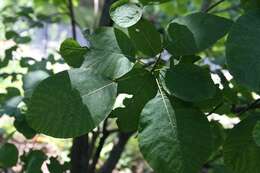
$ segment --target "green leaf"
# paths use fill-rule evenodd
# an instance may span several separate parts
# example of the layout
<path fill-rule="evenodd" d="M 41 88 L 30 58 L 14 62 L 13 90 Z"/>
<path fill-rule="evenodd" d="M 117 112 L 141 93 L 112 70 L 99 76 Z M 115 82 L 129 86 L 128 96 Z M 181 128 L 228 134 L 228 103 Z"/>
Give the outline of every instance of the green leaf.
<path fill-rule="evenodd" d="M 255 126 L 253 130 L 253 138 L 256 144 L 256 145 L 260 147 L 260 121 L 258 121 Z"/>
<path fill-rule="evenodd" d="M 252 11 L 240 17 L 233 26 L 231 30 L 227 41 L 226 48 L 226 55 L 228 67 L 230 72 L 234 77 L 234 79 L 243 85 L 255 91 L 260 92 L 260 77 L 259 79 L 260 71 L 260 51 L 259 47 L 260 41 L 258 37 L 260 34 L 260 20 L 259 22 L 260 12 L 258 11 Z"/>
<path fill-rule="evenodd" d="M 126 28 L 127 28 L 135 24 L 141 19 L 142 15 L 142 8 L 139 4 L 133 3 L 129 3 L 129 1 L 127 0 L 119 0 L 112 4 L 110 10 L 110 14 L 111 18 L 115 23 L 121 27 Z"/>
<path fill-rule="evenodd" d="M 117 90 L 117 84 L 106 78 L 87 70 L 79 69 L 70 70 L 58 73 L 42 81 L 35 89 L 30 101 L 28 108 L 28 112 L 26 115 L 27 122 L 32 128 L 38 132 L 55 137 L 64 138 L 75 137 L 87 133 L 96 127 L 112 110 L 115 101 Z"/>
<path fill-rule="evenodd" d="M 119 78 L 128 72 L 132 69 L 133 65 L 130 60 L 133 58 L 128 56 L 130 55 L 125 55 L 120 48 L 117 42 L 117 41 L 114 30 L 112 27 L 102 27 L 95 31 L 95 33 L 89 37 L 89 38 L 91 45 L 91 49 L 85 56 L 85 60 L 82 66 L 82 67 L 86 69 L 90 69 L 95 72 L 110 78 L 115 79 Z"/>
<path fill-rule="evenodd" d="M 118 118 L 118 125 L 120 130 L 126 132 L 131 131 L 135 131 L 138 129 L 139 119 L 142 110 L 146 103 L 151 99 L 156 96 L 157 90 L 156 82 L 155 79 L 151 73 L 141 68 L 135 68 L 122 77 L 117 80 L 118 82 L 118 93 L 123 93 L 133 95 L 131 99 L 125 99 L 124 103 L 125 107 L 123 108 L 117 108 L 117 109 L 113 111 L 113 115 L 117 116 Z"/>
<path fill-rule="evenodd" d="M 144 19 L 142 19 L 136 24 L 128 29 L 130 38 L 133 42 L 137 50 L 138 50 L 142 53 L 147 56 L 153 57 L 155 56 L 162 51 L 162 43 L 161 39 L 160 34 L 156 29 L 154 25 L 148 21 Z"/>
<path fill-rule="evenodd" d="M 210 76 L 210 74 L 208 70 L 193 64 L 180 64 L 176 66 L 175 66 L 167 71 L 165 79 L 165 83 L 171 94 L 185 101 L 196 102 L 197 102 L 209 99 L 214 97 L 216 93 L 216 88 Z"/>
<path fill-rule="evenodd" d="M 6 31 L 5 35 L 6 39 L 9 39 L 7 40 L 12 39 L 20 36 L 19 35 L 17 32 L 16 32 L 12 30 L 8 31 Z"/>
<path fill-rule="evenodd" d="M 187 55 L 191 55 L 197 53 L 206 49 L 210 47 L 227 33 L 232 25 L 233 22 L 227 19 L 206 13 L 198 12 L 200 13 L 194 13 L 187 16 L 178 18 L 173 20 L 167 27 L 167 35 L 165 41 L 166 49 L 171 53 L 176 56 Z"/>
<path fill-rule="evenodd" d="M 25 44 L 30 42 L 31 41 L 31 37 L 27 36 L 17 36 L 19 37 L 15 37 L 14 40 L 17 44 Z"/>
<path fill-rule="evenodd" d="M 36 70 L 38 71 L 34 71 L 30 72 L 23 76 L 22 80 L 23 82 L 23 87 L 25 94 L 24 92 L 25 97 L 31 97 L 32 94 L 35 88 L 40 82 L 50 76 L 49 75 L 47 72 L 40 70 Z"/>
<path fill-rule="evenodd" d="M 56 158 L 52 157 L 50 158 L 50 162 L 51 163 L 47 164 L 48 169 L 50 172 L 51 173 L 64 173 L 66 170 L 66 164 L 61 164 Z"/>
<path fill-rule="evenodd" d="M 136 52 L 135 48 L 127 34 L 120 30 L 121 29 L 114 28 L 114 31 L 115 35 L 118 45 L 120 48 L 123 54 L 128 55 L 129 57 L 130 62 L 131 61 L 133 61 L 136 59 L 134 59 Z M 132 56 L 132 59 L 130 59 L 131 58 Z"/>
<path fill-rule="evenodd" d="M 256 124 L 259 119 L 259 115 L 252 115 L 246 119 L 242 121 L 231 130 L 225 142 L 223 149 L 224 155 L 225 165 L 236 173 L 256 173 L 260 172 L 260 167 L 259 163 L 260 157 L 260 147 L 258 147 L 255 143 L 253 139 L 252 132 Z"/>
<path fill-rule="evenodd" d="M 9 168 L 16 165 L 18 160 L 18 154 L 19 154 L 17 149 L 15 145 L 14 144 L 6 143 L 0 146 L 0 168 Z"/>
<path fill-rule="evenodd" d="M 153 99 L 147 103 L 142 112 L 140 120 L 139 133 L 138 137 L 139 141 L 140 149 L 144 157 L 154 170 L 156 173 L 167 173 L 171 172 L 178 173 L 198 173 L 204 163 L 210 155 L 212 150 L 212 140 L 209 123 L 205 115 L 195 108 L 184 106 L 177 106 L 172 98 L 168 98 L 163 92 L 160 86 L 160 93 Z"/>
<path fill-rule="evenodd" d="M 84 56 L 88 50 L 88 48 L 86 47 L 81 47 L 79 43 L 73 39 L 72 38 L 68 38 L 70 39 L 67 39 L 61 44 L 60 51 L 61 56 L 63 57 L 67 64 L 75 68 L 77 68 L 81 66 L 84 60 Z"/>
<path fill-rule="evenodd" d="M 31 150 L 30 152 L 23 156 L 22 156 L 21 160 L 25 163 L 24 167 L 24 171 L 27 173 L 44 173 L 41 170 L 41 168 L 43 163 L 47 158 L 47 156 L 42 152 L 44 151 L 36 150 Z"/>
<path fill-rule="evenodd" d="M 242 8 L 243 8 L 247 11 L 252 10 L 260 9 L 260 1 L 258 0 L 241 0 L 241 4 Z"/>
<path fill-rule="evenodd" d="M 25 115 L 23 114 L 19 114 L 21 115 L 18 115 L 15 117 L 14 126 L 18 132 L 22 133 L 27 139 L 31 139 L 36 135 L 36 131 L 31 128 L 28 124 L 25 118 Z"/>

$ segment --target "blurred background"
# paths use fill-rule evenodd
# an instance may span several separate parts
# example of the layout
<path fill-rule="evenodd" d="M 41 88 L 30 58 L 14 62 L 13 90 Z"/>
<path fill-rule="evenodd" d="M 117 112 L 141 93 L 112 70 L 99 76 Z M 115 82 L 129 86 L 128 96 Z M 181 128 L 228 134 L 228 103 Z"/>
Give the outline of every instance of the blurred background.
<path fill-rule="evenodd" d="M 72 37 L 72 28 L 68 1 L 64 0 L 0 0 L 0 143 L 4 143 L 7 139 L 18 148 L 20 157 L 32 150 L 38 150 L 42 151 L 50 158 L 55 158 L 61 164 L 66 165 L 70 159 L 70 154 L 72 143 L 72 139 L 56 139 L 39 134 L 35 135 L 28 129 L 20 126 L 23 119 L 16 119 L 17 114 L 22 114 L 20 111 L 23 106 L 21 102 L 21 96 L 25 96 L 24 89 L 39 78 L 45 78 L 50 75 L 70 68 L 63 61 L 59 53 L 59 48 L 62 41 L 67 38 Z M 217 1 L 211 0 L 174 0 L 158 5 L 152 5 L 144 8 L 144 17 L 153 22 L 159 30 L 163 32 L 163 28 L 174 18 L 193 12 L 202 10 L 209 7 L 210 4 Z M 72 0 L 76 25 L 76 37 L 81 46 L 89 46 L 86 35 L 90 33 L 100 25 L 100 21 L 106 0 Z M 120 160 L 115 168 L 114 173 L 152 173 L 152 171 L 142 158 L 138 149 L 138 145 L 134 134 L 128 142 Z M 209 65 L 212 71 L 221 69 L 228 81 L 232 81 L 232 77 L 225 69 L 224 39 L 218 42 L 213 48 L 200 55 L 202 59 L 201 63 Z M 227 0 L 211 12 L 234 20 L 242 13 L 239 0 Z M 96 167 L 99 168 L 106 160 L 115 143 L 115 135 L 111 134 L 106 140 Z M 232 128 L 234 124 L 238 123 L 240 120 L 221 113 L 211 116 L 210 118 L 220 122 L 224 128 Z M 24 160 L 20 159 L 17 165 L 8 170 L 1 170 L 4 172 L 21 172 Z M 50 163 L 55 162 L 49 159 L 41 166 L 41 170 L 45 173 L 50 172 Z M 219 83 L 219 77 L 212 73 L 212 77 L 216 83 Z M 256 94 L 252 97 L 258 97 Z"/>

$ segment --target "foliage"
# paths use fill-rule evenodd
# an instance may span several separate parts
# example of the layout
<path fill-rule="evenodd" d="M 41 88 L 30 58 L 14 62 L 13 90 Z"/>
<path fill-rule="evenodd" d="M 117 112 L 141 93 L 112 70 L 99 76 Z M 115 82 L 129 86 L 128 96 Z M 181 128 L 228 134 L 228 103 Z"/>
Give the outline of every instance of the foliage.
<path fill-rule="evenodd" d="M 259 68 L 260 64 L 259 38 L 260 34 L 260 8 L 255 5 L 256 1 L 242 1 L 242 5 L 245 9 L 242 14 L 236 12 L 237 21 L 230 15 L 215 15 L 213 9 L 222 4 L 223 0 L 208 6 L 200 11 L 177 17 L 168 23 L 166 27 L 158 21 L 146 17 L 145 8 L 150 8 L 161 3 L 172 3 L 165 0 L 142 0 L 134 3 L 127 0 L 120 0 L 113 3 L 109 10 L 111 18 L 116 25 L 108 27 L 100 27 L 90 34 L 86 34 L 86 38 L 90 43 L 90 47 L 83 47 L 76 40 L 68 39 L 61 44 L 59 51 L 65 62 L 70 65 L 71 69 L 54 74 L 51 70 L 47 70 L 39 64 L 47 62 L 36 62 L 32 65 L 26 62 L 31 58 L 24 58 L 20 63 L 30 69 L 29 73 L 23 76 L 23 94 L 13 88 L 7 88 L 6 94 L 1 95 L 1 113 L 15 117 L 15 127 L 29 139 L 38 133 L 42 133 L 57 138 L 77 138 L 85 134 L 95 132 L 100 124 L 104 125 L 100 145 L 93 160 L 99 156 L 107 136 L 114 131 L 108 131 L 105 126 L 109 120 L 116 120 L 119 131 L 119 138 L 126 138 L 136 133 L 138 137 L 139 147 L 142 154 L 151 167 L 158 173 L 197 173 L 204 169 L 208 169 L 213 172 L 260 173 L 260 168 L 258 162 L 260 158 L 260 142 L 259 114 L 257 109 L 260 105 L 258 100 L 252 97 L 260 92 Z M 25 154 L 22 158 L 25 172 L 40 172 L 40 167 L 47 157 L 42 151 L 35 150 Z M 5 34 L 6 39 L 11 39 L 17 44 L 6 51 L 5 57 L 1 62 L 1 66 L 5 67 L 12 58 L 12 53 L 20 44 L 24 44 L 30 41 L 30 37 L 21 35 L 7 27 Z M 13 145 L 7 143 L 0 147 L 0 166 L 4 168 L 15 165 L 18 155 Z M 216 122 L 209 122 L 207 117 L 215 113 L 222 114 L 232 117 L 239 117 L 242 121 L 232 129 L 227 130 Z M 32 8 L 22 8 L 18 15 L 27 18 L 30 27 L 42 27 L 39 16 L 36 21 Z M 49 169 L 54 172 L 63 172 L 68 169 L 66 164 L 62 165 L 54 158 L 50 158 Z M 124 99 L 122 107 L 115 107 L 116 97 L 122 94 L 127 94 L 132 96 Z M 7 26 L 16 19 L 4 15 L 4 22 Z M 228 70 L 235 78 L 229 81 L 225 75 Z M 214 73 L 221 81 L 217 84 L 211 78 Z M 1 154 L 13 157 L 5 163 Z M 50 55 L 46 61 L 50 63 L 57 63 Z M 225 45 L 226 56 L 225 58 L 223 45 Z M 22 101 L 24 106 L 18 107 Z M 217 68 L 211 67 L 217 64 Z M 206 64 L 206 60 L 211 63 Z"/>

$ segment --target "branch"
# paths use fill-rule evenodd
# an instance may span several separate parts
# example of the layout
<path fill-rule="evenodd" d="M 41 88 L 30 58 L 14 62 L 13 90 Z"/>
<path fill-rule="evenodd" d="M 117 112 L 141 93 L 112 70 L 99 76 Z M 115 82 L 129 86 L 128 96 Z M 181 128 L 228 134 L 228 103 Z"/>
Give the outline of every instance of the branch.
<path fill-rule="evenodd" d="M 109 132 L 108 130 L 107 132 L 107 127 L 108 119 L 105 119 L 103 125 L 102 133 L 102 137 L 100 139 L 99 144 L 96 150 L 95 154 L 93 158 L 92 164 L 91 164 L 89 169 L 89 173 L 94 173 L 96 168 L 96 166 L 98 162 L 100 155 L 101 152 L 104 146 L 106 140 L 110 133 Z"/>
<path fill-rule="evenodd" d="M 218 10 L 211 12 L 214 13 L 219 13 L 226 12 L 234 10 L 237 10 L 242 6 L 239 4 L 232 6 L 225 9 Z"/>
<path fill-rule="evenodd" d="M 83 173 L 87 170 L 88 166 L 89 159 L 88 152 L 88 134 L 81 136 L 73 139 L 73 144 L 71 150 L 71 173 Z"/>
<path fill-rule="evenodd" d="M 113 5 L 111 4 L 117 0 L 105 0 L 105 4 L 104 4 L 101 17 L 100 21 L 99 26 L 111 26 L 112 24 L 112 20 L 110 18 L 109 11 L 111 5 Z"/>
<path fill-rule="evenodd" d="M 112 172 L 119 160 L 123 151 L 124 151 L 125 146 L 127 143 L 129 139 L 134 133 L 132 132 L 126 133 L 120 132 L 118 135 L 118 141 L 114 146 L 109 155 L 109 157 L 105 163 L 104 164 L 99 171 L 99 173 L 112 173 Z"/>
<path fill-rule="evenodd" d="M 233 106 L 231 110 L 231 112 L 235 113 L 239 115 L 241 115 L 246 112 L 252 110 L 259 108 L 260 108 L 260 99 L 258 99 L 248 104 L 237 106 Z"/>
<path fill-rule="evenodd" d="M 213 111 L 212 109 L 208 114 L 207 112 L 206 116 L 210 116 L 212 114 L 216 112 L 216 110 L 218 110 L 223 104 L 223 102 L 222 102 L 219 104 L 214 108 L 213 107 Z"/>
<path fill-rule="evenodd" d="M 72 0 L 68 0 L 68 7 L 70 15 L 72 30 L 72 35 L 74 40 L 78 39 L 77 38 L 76 31 L 76 22 L 74 13 L 73 4 Z"/>
<path fill-rule="evenodd" d="M 219 1 L 213 4 L 209 7 L 207 9 L 206 8 L 204 12 L 208 12 L 219 5 L 220 4 L 224 2 L 226 0 L 219 0 Z"/>
<path fill-rule="evenodd" d="M 201 10 L 203 12 L 205 12 L 206 9 L 208 9 L 212 1 L 213 0 L 204 0 L 202 1 Z"/>

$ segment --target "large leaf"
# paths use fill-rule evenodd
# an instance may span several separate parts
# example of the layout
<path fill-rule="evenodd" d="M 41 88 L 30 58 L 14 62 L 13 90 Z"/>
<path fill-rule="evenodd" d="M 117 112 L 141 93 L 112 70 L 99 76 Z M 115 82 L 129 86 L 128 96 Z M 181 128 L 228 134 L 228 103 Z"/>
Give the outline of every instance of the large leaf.
<path fill-rule="evenodd" d="M 142 19 L 136 24 L 128 29 L 130 37 L 130 38 L 133 42 L 137 50 L 138 50 L 145 55 L 152 57 L 155 56 L 162 51 L 162 46 L 160 34 L 156 29 L 154 25 L 148 21 L 144 19 Z"/>
<path fill-rule="evenodd" d="M 18 160 L 18 154 L 19 154 L 17 149 L 15 145 L 14 144 L 6 143 L 0 146 L 0 168 L 8 168 L 16 165 L 16 164 Z"/>
<path fill-rule="evenodd" d="M 235 80 L 248 87 L 249 88 L 258 92 L 260 91 L 260 48 L 259 50 L 260 39 L 258 38 L 260 34 L 260 20 L 259 22 L 260 15 L 260 11 L 253 11 L 246 14 L 239 18 L 233 26 L 231 30 L 227 41 L 226 50 L 227 61 L 228 67 Z"/>
<path fill-rule="evenodd" d="M 50 76 L 49 75 L 47 72 L 41 70 L 38 70 L 30 72 L 23 76 L 23 88 L 25 93 L 25 97 L 31 97 L 32 94 L 34 89 L 40 82 Z"/>
<path fill-rule="evenodd" d="M 79 69 L 75 69 L 73 70 L 61 72 L 42 81 L 36 88 L 31 98 L 26 118 L 29 125 L 38 132 L 40 132 L 55 137 L 65 138 L 79 136 L 90 131 L 98 125 L 112 110 L 116 96 L 116 89 L 117 85 L 112 81 L 99 75 L 95 74 L 91 71 Z"/>
<path fill-rule="evenodd" d="M 85 56 L 85 60 L 82 66 L 83 68 L 87 69 L 91 69 L 91 70 L 108 77 L 114 79 L 118 78 L 122 76 L 131 70 L 133 65 L 130 61 L 131 57 L 128 56 L 130 55 L 125 55 L 118 45 L 114 30 L 113 28 L 107 27 L 103 27 L 95 31 L 95 32 L 89 39 L 91 43 L 91 48 L 92 48 Z"/>
<path fill-rule="evenodd" d="M 157 88 L 155 80 L 151 73 L 141 68 L 134 68 L 134 69 L 122 77 L 117 80 L 118 82 L 118 93 L 124 93 L 133 95 L 131 99 L 130 98 L 126 98 L 124 102 L 125 107 L 123 108 L 117 108 L 114 112 L 113 110 L 113 115 L 117 116 L 118 118 L 118 123 L 120 130 L 125 131 L 136 131 L 138 127 L 139 119 L 142 110 L 146 103 L 155 96 L 157 92 Z"/>
<path fill-rule="evenodd" d="M 111 18 L 115 23 L 121 27 L 126 28 L 131 26 L 135 24 L 141 19 L 142 15 L 142 8 L 139 4 L 133 3 L 129 3 L 128 0 L 119 0 L 112 4 L 111 8 L 110 9 L 110 14 Z"/>
<path fill-rule="evenodd" d="M 229 135 L 226 140 L 223 149 L 224 153 L 224 157 L 225 163 L 227 167 L 234 171 L 234 173 L 256 173 L 260 172 L 260 167 L 259 163 L 260 157 L 260 147 L 257 146 L 254 141 L 252 136 L 252 132 L 258 120 L 260 120 L 259 115 L 253 116 L 252 114 L 252 116 L 246 119 L 241 122 L 231 130 Z"/>
<path fill-rule="evenodd" d="M 73 39 L 71 38 L 64 40 L 61 45 L 60 49 L 60 53 L 62 57 L 63 57 L 67 64 L 71 66 L 76 68 L 80 67 L 84 60 L 84 56 L 88 50 L 88 48 L 86 47 L 81 47 L 79 43 Z"/>
<path fill-rule="evenodd" d="M 206 13 L 198 12 L 200 13 L 194 13 L 187 16 L 175 19 L 169 24 L 167 28 L 166 47 L 169 52 L 177 56 L 184 55 L 191 55 L 199 52 L 210 47 L 211 46 L 228 32 L 232 24 L 232 21 L 221 17 L 216 16 Z"/>
<path fill-rule="evenodd" d="M 175 66 L 167 71 L 166 75 L 165 80 L 166 85 L 170 92 L 172 94 L 177 97 L 186 101 L 195 102 L 197 102 L 209 99 L 214 97 L 217 91 L 215 86 L 210 76 L 210 74 L 208 70 L 204 69 L 203 68 L 196 65 L 190 64 L 180 64 L 176 66 Z"/>
<path fill-rule="evenodd" d="M 204 163 L 208 158 L 212 150 L 212 139 L 210 127 L 205 115 L 197 109 L 190 107 L 175 105 L 175 102 L 164 94 L 160 86 L 160 93 L 145 106 L 142 112 L 140 120 L 140 125 L 138 138 L 139 140 L 140 149 L 144 157 L 155 171 L 158 173 L 167 173 L 171 172 L 178 173 L 198 173 Z"/>

